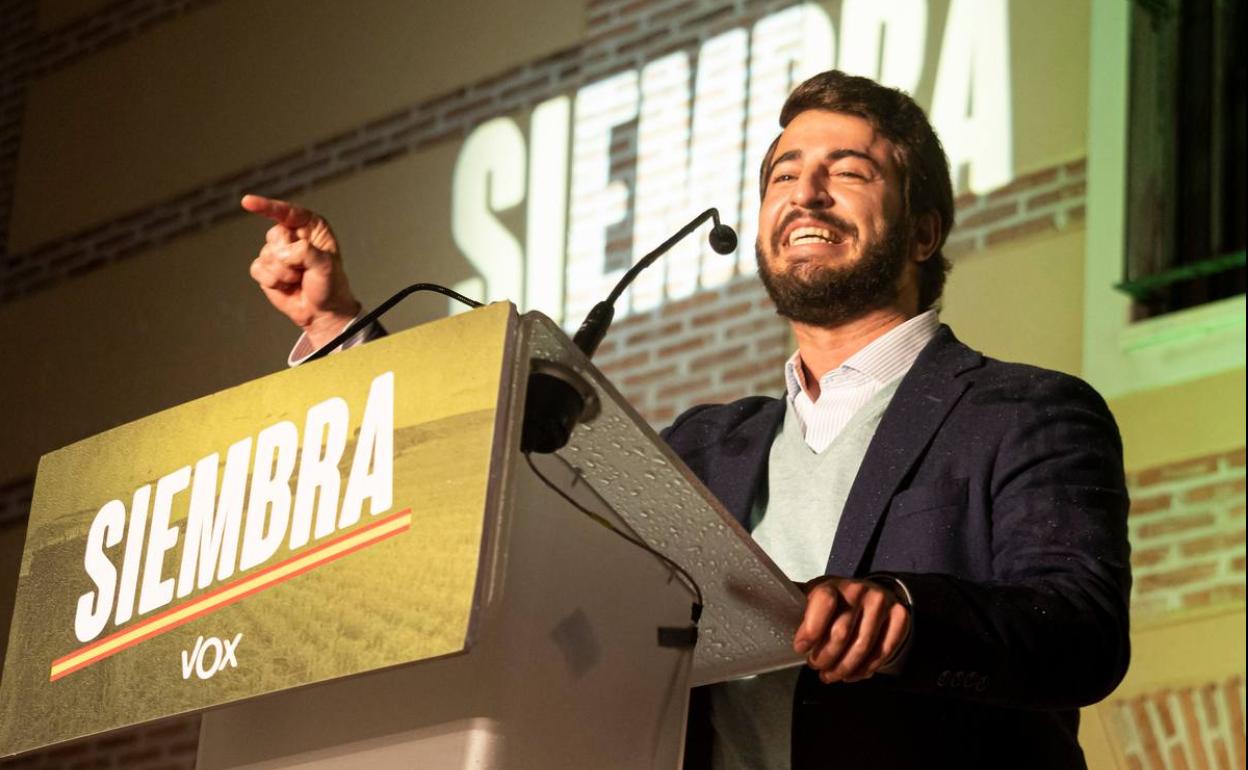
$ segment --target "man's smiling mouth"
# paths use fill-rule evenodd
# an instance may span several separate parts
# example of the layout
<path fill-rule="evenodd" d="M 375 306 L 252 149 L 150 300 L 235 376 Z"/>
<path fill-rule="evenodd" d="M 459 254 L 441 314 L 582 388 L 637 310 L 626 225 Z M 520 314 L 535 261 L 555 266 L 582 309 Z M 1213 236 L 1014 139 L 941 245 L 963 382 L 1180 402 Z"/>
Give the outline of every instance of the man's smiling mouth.
<path fill-rule="evenodd" d="M 788 244 L 793 246 L 819 243 L 840 244 L 845 240 L 841 235 L 825 228 L 815 227 L 797 227 L 788 234 Z"/>

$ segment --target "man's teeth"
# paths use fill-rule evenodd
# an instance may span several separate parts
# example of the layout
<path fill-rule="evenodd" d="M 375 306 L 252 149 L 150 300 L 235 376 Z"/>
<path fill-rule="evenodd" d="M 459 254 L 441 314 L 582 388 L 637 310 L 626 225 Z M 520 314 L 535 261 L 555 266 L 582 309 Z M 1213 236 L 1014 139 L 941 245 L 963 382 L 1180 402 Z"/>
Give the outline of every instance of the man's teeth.
<path fill-rule="evenodd" d="M 806 243 L 824 242 L 829 243 L 841 243 L 840 237 L 829 230 L 823 228 L 811 227 L 801 227 L 795 229 L 790 233 L 789 240 L 790 244 L 795 245 Z"/>

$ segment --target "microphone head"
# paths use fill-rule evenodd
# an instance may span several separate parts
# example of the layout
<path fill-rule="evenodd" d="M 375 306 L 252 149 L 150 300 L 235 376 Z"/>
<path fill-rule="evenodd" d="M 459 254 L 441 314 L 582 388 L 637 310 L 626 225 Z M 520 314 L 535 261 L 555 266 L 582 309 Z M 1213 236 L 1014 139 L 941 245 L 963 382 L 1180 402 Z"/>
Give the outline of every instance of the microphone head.
<path fill-rule="evenodd" d="M 735 251 L 738 243 L 738 239 L 737 235 L 733 229 L 727 225 L 721 223 L 714 226 L 709 233 L 709 241 L 712 248 L 718 253 L 727 255 Z"/>

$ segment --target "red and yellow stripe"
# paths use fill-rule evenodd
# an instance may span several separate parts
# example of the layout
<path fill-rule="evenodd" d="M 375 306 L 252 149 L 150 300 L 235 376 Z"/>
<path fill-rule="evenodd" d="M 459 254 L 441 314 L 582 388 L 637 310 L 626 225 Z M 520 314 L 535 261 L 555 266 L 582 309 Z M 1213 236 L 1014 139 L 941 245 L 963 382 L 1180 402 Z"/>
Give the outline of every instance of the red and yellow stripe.
<path fill-rule="evenodd" d="M 51 666 L 50 681 L 54 681 L 151 638 L 230 605 L 254 594 L 410 529 L 412 516 L 409 508 L 360 528 L 245 577 L 240 578 L 217 589 L 87 645 L 54 661 Z"/>

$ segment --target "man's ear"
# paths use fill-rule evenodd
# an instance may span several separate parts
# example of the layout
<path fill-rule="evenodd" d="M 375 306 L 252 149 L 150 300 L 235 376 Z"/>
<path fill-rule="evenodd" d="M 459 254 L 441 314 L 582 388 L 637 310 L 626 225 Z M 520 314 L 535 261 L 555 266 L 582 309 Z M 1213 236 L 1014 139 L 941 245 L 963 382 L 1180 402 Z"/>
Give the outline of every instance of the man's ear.
<path fill-rule="evenodd" d="M 931 257 L 939 245 L 941 232 L 940 217 L 935 211 L 928 211 L 918 215 L 915 219 L 911 244 L 911 257 L 916 262 L 923 262 Z"/>

